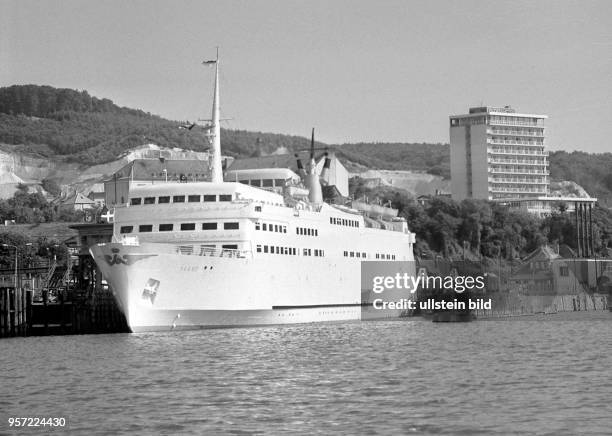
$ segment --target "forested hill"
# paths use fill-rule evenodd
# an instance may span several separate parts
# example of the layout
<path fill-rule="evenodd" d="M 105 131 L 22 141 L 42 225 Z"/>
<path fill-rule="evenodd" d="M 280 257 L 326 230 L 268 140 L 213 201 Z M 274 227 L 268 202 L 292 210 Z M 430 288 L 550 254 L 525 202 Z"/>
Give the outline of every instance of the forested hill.
<path fill-rule="evenodd" d="M 147 143 L 194 150 L 204 150 L 208 145 L 202 131 L 197 129 L 190 130 L 178 129 L 180 124 L 140 110 L 116 106 L 110 99 L 92 97 L 88 92 L 34 85 L 17 85 L 0 88 L 0 143 L 9 144 L 12 150 L 89 165 L 112 161 L 128 149 Z M 331 145 L 350 167 L 361 166 L 375 169 L 418 170 L 450 178 L 449 144 L 405 143 L 358 143 L 354 144 Z M 589 193 L 612 205 L 612 154 L 567 153 L 562 151 L 550 153 L 551 176 L 555 180 L 572 180 L 583 186 Z M 222 147 L 225 154 L 241 157 L 272 153 L 283 148 L 290 152 L 309 148 L 309 138 L 269 133 L 222 129 Z M 316 143 L 320 147 L 327 144 Z"/>

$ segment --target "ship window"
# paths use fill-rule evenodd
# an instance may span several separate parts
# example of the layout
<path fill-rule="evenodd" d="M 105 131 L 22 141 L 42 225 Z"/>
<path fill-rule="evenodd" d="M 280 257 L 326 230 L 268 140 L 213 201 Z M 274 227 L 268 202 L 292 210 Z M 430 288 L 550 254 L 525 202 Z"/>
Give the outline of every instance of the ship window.
<path fill-rule="evenodd" d="M 146 232 L 152 232 L 152 225 L 140 225 L 139 228 L 139 232 L 143 233 Z"/>
<path fill-rule="evenodd" d="M 223 195 L 219 195 L 219 201 L 224 202 L 232 201 L 232 195 L 230 194 L 221 194 Z"/>
<path fill-rule="evenodd" d="M 261 180 L 257 179 L 259 180 L 251 180 L 251 186 L 260 187 L 261 187 Z"/>
<path fill-rule="evenodd" d="M 131 201 L 131 205 L 140 205 L 142 200 L 141 198 L 132 198 Z"/>
<path fill-rule="evenodd" d="M 195 223 L 182 223 L 180 229 L 181 227 L 181 231 L 191 231 L 195 230 Z"/>
<path fill-rule="evenodd" d="M 159 204 L 170 203 L 170 197 L 168 196 L 161 196 L 158 198 L 158 202 Z"/>
<path fill-rule="evenodd" d="M 189 195 L 188 198 L 188 202 L 200 202 L 200 195 Z"/>
<path fill-rule="evenodd" d="M 264 223 L 262 225 L 262 230 L 265 231 L 267 230 L 267 225 L 268 224 Z"/>
<path fill-rule="evenodd" d="M 262 182 L 262 186 L 265 187 L 272 187 L 273 185 L 273 179 L 263 179 Z"/>
<path fill-rule="evenodd" d="M 256 247 L 256 251 L 259 253 L 263 252 L 262 251 L 262 247 L 261 245 L 257 245 Z"/>
<path fill-rule="evenodd" d="M 274 182 L 275 186 L 278 187 L 283 187 L 285 183 L 284 179 L 275 179 Z"/>
<path fill-rule="evenodd" d="M 204 195 L 203 197 L 203 201 L 206 202 L 215 202 L 216 200 L 216 195 Z"/>
<path fill-rule="evenodd" d="M 172 231 L 173 229 L 173 224 L 160 224 L 159 226 L 159 230 L 160 232 L 165 231 Z"/>
<path fill-rule="evenodd" d="M 224 229 L 227 230 L 238 230 L 239 228 L 239 223 L 237 222 L 228 222 L 224 223 Z"/>
<path fill-rule="evenodd" d="M 268 253 L 268 246 L 266 245 L 264 245 L 263 249 L 264 247 L 264 253 Z"/>
<path fill-rule="evenodd" d="M 155 204 L 155 197 L 145 197 L 144 200 L 144 204 Z"/>
<path fill-rule="evenodd" d="M 255 225 L 255 230 L 260 230 L 261 226 L 259 222 L 256 222 Z"/>
<path fill-rule="evenodd" d="M 204 222 L 206 223 L 202 223 L 202 230 L 217 230 L 217 223 L 215 222 Z"/>
<path fill-rule="evenodd" d="M 133 226 L 122 226 L 120 229 L 120 233 L 122 234 L 131 233 L 133 229 Z"/>

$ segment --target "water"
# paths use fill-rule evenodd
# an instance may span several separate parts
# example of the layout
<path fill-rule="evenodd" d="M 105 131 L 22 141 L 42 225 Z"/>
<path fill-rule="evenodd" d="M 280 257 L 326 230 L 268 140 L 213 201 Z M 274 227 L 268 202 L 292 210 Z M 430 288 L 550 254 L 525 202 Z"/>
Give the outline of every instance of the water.
<path fill-rule="evenodd" d="M 0 341 L 0 434 L 10 431 L 6 422 L 9 416 L 65 416 L 69 425 L 58 433 L 70 431 L 75 434 L 286 434 L 483 434 L 488 435 L 529 434 L 609 434 L 612 430 L 612 313 L 589 312 L 448 324 L 437 324 L 421 320 L 332 324 L 119 335 L 103 335 L 4 339 Z M 20 429 L 16 434 L 42 433 L 42 430 Z"/>

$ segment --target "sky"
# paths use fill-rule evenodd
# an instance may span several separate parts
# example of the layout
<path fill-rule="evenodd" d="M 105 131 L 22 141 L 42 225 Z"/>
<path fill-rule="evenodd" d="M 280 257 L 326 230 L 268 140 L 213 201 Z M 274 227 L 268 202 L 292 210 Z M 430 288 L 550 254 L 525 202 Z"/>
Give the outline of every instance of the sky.
<path fill-rule="evenodd" d="M 331 144 L 354 142 L 449 142 L 448 115 L 467 113 L 469 107 L 511 105 L 519 113 L 547 114 L 547 146 L 552 149 L 612 152 L 612 1 L 483 1 L 285 0 L 214 1 L 0 0 L 0 86 L 28 83 L 86 90 L 92 95 L 175 120 L 209 119 L 212 101 L 213 70 L 200 63 L 215 56 L 216 46 L 220 49 L 221 108 L 226 128 L 309 136 L 310 128 L 315 127 L 318 140 Z"/>

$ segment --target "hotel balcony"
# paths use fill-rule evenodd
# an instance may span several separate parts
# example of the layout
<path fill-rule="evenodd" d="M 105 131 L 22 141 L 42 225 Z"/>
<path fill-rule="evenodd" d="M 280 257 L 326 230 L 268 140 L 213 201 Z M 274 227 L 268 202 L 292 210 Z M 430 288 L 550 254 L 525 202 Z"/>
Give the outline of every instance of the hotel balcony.
<path fill-rule="evenodd" d="M 506 145 L 517 145 L 532 146 L 536 146 L 543 147 L 544 145 L 543 141 L 541 142 L 530 141 L 524 140 L 508 140 L 491 138 L 487 138 L 487 143 L 491 144 Z"/>
<path fill-rule="evenodd" d="M 533 137 L 538 137 L 543 138 L 544 134 L 542 131 L 532 132 L 520 130 L 495 129 L 487 129 L 487 134 L 494 135 L 518 136 Z"/>
<path fill-rule="evenodd" d="M 514 155 L 529 156 L 533 155 L 534 156 L 549 156 L 549 151 L 532 150 L 526 151 L 528 150 L 515 150 L 508 148 L 500 149 L 491 147 L 486 151 L 490 154 Z"/>
<path fill-rule="evenodd" d="M 488 179 L 489 183 L 510 183 L 521 184 L 540 185 L 544 184 L 545 185 L 549 184 L 549 182 L 545 177 L 540 179 L 515 178 L 505 178 L 489 177 Z"/>
<path fill-rule="evenodd" d="M 535 188 L 523 188 L 501 187 L 490 187 L 488 191 L 493 193 L 497 192 L 504 193 L 529 194 L 542 194 L 546 195 L 548 190 L 540 188 L 539 189 Z"/>
<path fill-rule="evenodd" d="M 518 169 L 504 168 L 492 168 L 490 167 L 488 171 L 494 174 L 506 174 L 527 175 L 531 174 L 540 175 L 548 175 L 551 173 L 547 170 L 532 169 L 522 168 Z"/>
<path fill-rule="evenodd" d="M 486 161 L 490 164 L 507 164 L 524 165 L 545 166 L 549 165 L 547 161 L 543 159 L 511 159 L 495 157 L 489 157 Z"/>
<path fill-rule="evenodd" d="M 510 120 L 507 121 L 503 120 L 490 120 L 488 125 L 495 126 L 497 125 L 501 126 L 524 127 L 522 126 L 528 127 L 544 129 L 545 125 L 535 123 L 532 121 Z"/>

